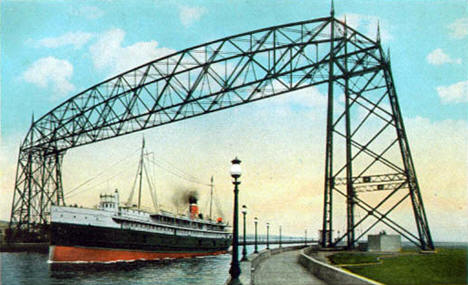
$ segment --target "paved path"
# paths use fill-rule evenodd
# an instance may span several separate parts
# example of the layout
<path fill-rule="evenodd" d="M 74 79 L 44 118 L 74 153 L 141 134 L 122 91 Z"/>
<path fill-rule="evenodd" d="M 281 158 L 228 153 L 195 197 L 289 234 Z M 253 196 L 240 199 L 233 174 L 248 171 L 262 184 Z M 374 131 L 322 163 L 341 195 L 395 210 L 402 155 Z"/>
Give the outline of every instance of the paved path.
<path fill-rule="evenodd" d="M 273 255 L 261 263 L 255 271 L 253 275 L 254 283 L 256 285 L 273 285 L 277 284 L 282 285 L 288 284 L 301 285 L 323 285 L 327 283 L 317 278 L 300 265 L 297 260 L 300 250 L 297 251 L 287 251 L 279 254 Z"/>

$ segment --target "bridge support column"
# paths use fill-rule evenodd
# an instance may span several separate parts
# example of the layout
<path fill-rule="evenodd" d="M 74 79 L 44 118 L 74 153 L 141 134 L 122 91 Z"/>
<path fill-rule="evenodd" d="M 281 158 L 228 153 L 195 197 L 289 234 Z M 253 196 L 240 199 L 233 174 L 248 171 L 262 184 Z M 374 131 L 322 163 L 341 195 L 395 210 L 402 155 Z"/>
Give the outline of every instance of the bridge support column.
<path fill-rule="evenodd" d="M 51 205 L 65 205 L 62 182 L 61 166 L 63 158 L 63 153 L 55 152 L 49 152 L 39 149 L 20 149 L 19 160 L 16 178 L 15 190 L 13 199 L 8 239 L 14 241 L 48 241 L 47 233 L 49 222 Z"/>

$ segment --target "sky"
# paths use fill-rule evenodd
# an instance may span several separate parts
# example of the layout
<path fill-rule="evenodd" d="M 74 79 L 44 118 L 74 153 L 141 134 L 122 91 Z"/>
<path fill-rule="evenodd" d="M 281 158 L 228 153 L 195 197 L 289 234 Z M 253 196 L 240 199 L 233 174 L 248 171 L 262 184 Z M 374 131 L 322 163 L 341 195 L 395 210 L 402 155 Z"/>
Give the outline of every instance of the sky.
<path fill-rule="evenodd" d="M 0 220 L 9 220 L 19 146 L 29 129 L 33 115 L 38 118 L 80 91 L 124 71 L 169 53 L 223 37 L 270 26 L 328 16 L 330 9 L 328 1 L 246 1 L 121 1 L 117 0 L 77 1 L 46 0 L 42 1 L 1 1 L 0 49 L 1 90 L 0 161 Z M 282 225 L 284 234 L 303 235 L 305 228 L 313 237 L 321 226 L 322 217 L 326 103 L 326 88 L 317 87 L 145 131 L 148 149 L 159 163 L 155 170 L 155 182 L 160 203 L 171 209 L 172 189 L 196 187 L 200 193 L 202 205 L 206 203 L 210 176 L 215 176 L 215 191 L 222 214 L 229 220 L 232 207 L 232 188 L 228 171 L 230 160 L 237 156 L 241 159 L 244 170 L 239 201 L 249 207 L 248 221 L 251 225 L 254 216 L 258 216 L 263 230 L 267 220 L 275 229 Z M 390 51 L 393 74 L 431 230 L 436 241 L 468 241 L 468 59 L 468 2 L 463 0 L 451 1 L 357 1 L 335 1 L 336 16 L 370 37 L 375 39 L 378 22 L 381 30 L 382 46 Z M 137 165 L 142 132 L 111 140 L 70 150 L 64 160 L 64 188 L 67 202 L 93 207 L 99 194 L 117 188 L 126 196 L 130 191 Z M 344 228 L 344 221 L 337 220 L 336 228 Z M 150 207 L 149 193 L 144 202 Z"/>

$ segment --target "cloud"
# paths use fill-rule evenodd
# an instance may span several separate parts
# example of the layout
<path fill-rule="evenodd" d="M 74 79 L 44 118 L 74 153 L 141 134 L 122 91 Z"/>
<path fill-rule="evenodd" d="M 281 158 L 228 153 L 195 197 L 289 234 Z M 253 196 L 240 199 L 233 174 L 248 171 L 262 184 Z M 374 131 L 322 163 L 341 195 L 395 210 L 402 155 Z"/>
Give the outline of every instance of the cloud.
<path fill-rule="evenodd" d="M 465 38 L 468 34 L 468 18 L 464 17 L 466 18 L 460 18 L 456 20 L 452 23 L 448 25 L 448 27 L 450 31 L 449 35 L 453 38 L 456 39 L 461 39 Z"/>
<path fill-rule="evenodd" d="M 321 93 L 317 87 L 313 86 L 308 88 L 290 92 L 290 94 L 286 94 L 279 97 L 275 102 L 282 104 L 288 104 L 292 108 L 303 107 L 308 108 L 323 107 L 327 105 L 327 95 Z M 279 86 L 279 84 L 275 84 L 275 88 Z"/>
<path fill-rule="evenodd" d="M 393 37 L 389 31 L 390 25 L 387 21 L 376 16 L 358 14 L 350 13 L 351 14 L 346 14 L 339 17 L 340 20 L 344 21 L 344 18 L 346 18 L 347 25 L 353 28 L 362 33 L 368 37 L 372 39 L 376 39 L 377 35 L 377 27 L 380 22 L 380 32 L 381 40 L 387 42 L 393 40 Z"/>
<path fill-rule="evenodd" d="M 186 27 L 190 26 L 192 24 L 196 21 L 198 21 L 201 17 L 203 15 L 207 12 L 206 8 L 202 7 L 198 7 L 180 6 L 179 9 L 179 17 L 182 24 Z"/>
<path fill-rule="evenodd" d="M 115 74 L 125 71 L 143 64 L 174 52 L 174 50 L 163 47 L 158 47 L 158 42 L 153 40 L 148 42 L 138 42 L 126 47 L 122 46 L 122 43 L 125 37 L 125 32 L 120 29 L 112 29 L 98 36 L 98 40 L 94 44 L 90 46 L 90 52 L 93 64 L 97 69 L 109 71 Z"/>
<path fill-rule="evenodd" d="M 57 97 L 62 97 L 67 95 L 71 92 L 75 90 L 75 86 L 69 81 L 73 73 L 73 65 L 66 60 L 61 60 L 51 56 L 39 59 L 32 64 L 30 66 L 22 75 L 22 77 L 26 82 L 31 83 L 41 88 L 46 88 L 51 87 Z"/>
<path fill-rule="evenodd" d="M 438 94 L 441 99 L 442 103 L 467 103 L 468 101 L 468 81 L 463 81 L 447 86 L 440 86 L 436 88 Z"/>
<path fill-rule="evenodd" d="M 432 64 L 433 65 L 440 65 L 448 63 L 452 63 L 461 64 L 461 59 L 459 58 L 455 59 L 450 56 L 444 52 L 441 48 L 437 48 L 427 55 L 426 59 L 428 63 Z"/>
<path fill-rule="evenodd" d="M 89 42 L 89 41 L 93 36 L 93 34 L 84 32 L 69 32 L 58 37 L 50 37 L 42 39 L 36 42 L 36 47 L 56 48 L 64 46 L 72 45 L 75 49 L 79 49 L 84 45 Z"/>

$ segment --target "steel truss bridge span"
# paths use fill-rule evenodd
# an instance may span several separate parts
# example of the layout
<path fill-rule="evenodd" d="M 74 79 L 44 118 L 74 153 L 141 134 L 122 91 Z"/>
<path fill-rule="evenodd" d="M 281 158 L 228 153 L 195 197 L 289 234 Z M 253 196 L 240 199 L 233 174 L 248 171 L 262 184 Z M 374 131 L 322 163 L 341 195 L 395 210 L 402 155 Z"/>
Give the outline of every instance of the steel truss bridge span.
<path fill-rule="evenodd" d="M 390 60 L 382 50 L 379 39 L 372 40 L 332 16 L 271 27 L 224 38 L 189 48 L 142 65 L 96 85 L 71 98 L 33 122 L 20 148 L 10 226 L 12 235 L 18 239 L 36 235 L 39 239 L 49 223 L 49 209 L 52 204 L 64 205 L 61 168 L 63 157 L 68 149 L 233 107 L 320 84 L 328 84 L 328 106 L 324 214 L 322 246 L 332 247 L 345 238 L 351 248 L 359 239 L 354 233 L 357 226 L 370 218 L 391 228 L 424 249 L 433 247 L 391 74 Z M 389 211 L 380 209 L 397 192 L 406 192 L 404 199 L 410 197 L 418 233 L 414 234 L 389 218 L 389 214 L 400 202 Z M 347 232 L 332 240 L 333 193 L 338 193 L 346 198 L 347 214 Z M 363 190 L 389 192 L 379 204 L 372 205 L 356 194 Z M 346 155 L 343 161 L 336 160 L 334 137 L 342 137 Z M 364 138 L 361 134 L 370 121 L 374 122 L 371 137 Z M 381 136 L 386 139 L 386 149 L 372 149 Z M 367 215 L 358 221 L 354 220 L 356 207 L 363 209 Z M 385 156 L 395 148 L 399 150 L 398 158 Z M 333 103 L 342 95 L 344 103 Z M 339 87 L 340 95 L 333 92 Z M 364 156 L 367 160 L 359 161 Z"/>

